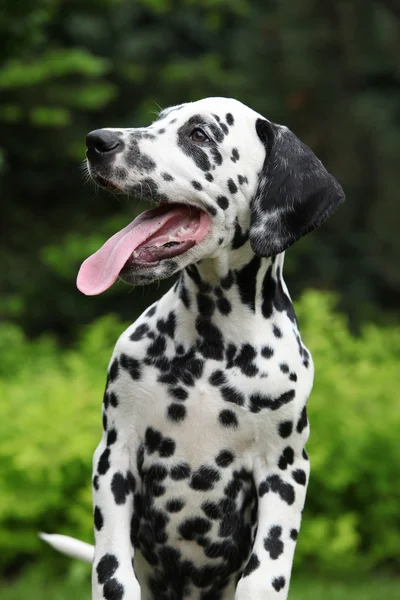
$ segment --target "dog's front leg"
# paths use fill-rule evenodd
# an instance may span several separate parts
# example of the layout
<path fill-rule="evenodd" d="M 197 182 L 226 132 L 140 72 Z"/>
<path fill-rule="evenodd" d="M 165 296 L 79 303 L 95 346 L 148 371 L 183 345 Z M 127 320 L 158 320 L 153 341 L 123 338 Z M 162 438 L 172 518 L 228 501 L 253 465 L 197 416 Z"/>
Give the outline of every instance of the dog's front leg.
<path fill-rule="evenodd" d="M 138 480 L 131 468 L 127 446 L 120 441 L 114 439 L 115 432 L 105 436 L 95 452 L 93 462 L 93 490 L 95 534 L 95 550 L 92 574 L 92 600 L 140 600 L 140 588 L 132 567 L 133 549 L 130 538 L 131 524 L 133 513 L 133 495 L 138 484 Z"/>
<path fill-rule="evenodd" d="M 251 557 L 237 586 L 235 600 L 285 600 L 287 596 L 295 547 L 305 500 L 309 471 L 309 462 L 299 435 L 296 443 L 282 447 L 275 456 L 261 457 L 257 458 L 254 464 L 254 477 L 258 494 L 258 527 Z"/>

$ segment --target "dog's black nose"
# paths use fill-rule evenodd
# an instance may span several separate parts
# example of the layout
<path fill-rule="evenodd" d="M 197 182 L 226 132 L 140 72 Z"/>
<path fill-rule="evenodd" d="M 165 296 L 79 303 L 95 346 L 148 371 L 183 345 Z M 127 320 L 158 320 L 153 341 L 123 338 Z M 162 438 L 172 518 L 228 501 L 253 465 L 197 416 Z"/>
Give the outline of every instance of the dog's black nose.
<path fill-rule="evenodd" d="M 86 138 L 87 152 L 89 160 L 94 160 L 97 158 L 109 157 L 121 151 L 122 149 L 122 143 L 119 137 L 115 132 L 103 129 L 99 129 L 90 132 Z"/>

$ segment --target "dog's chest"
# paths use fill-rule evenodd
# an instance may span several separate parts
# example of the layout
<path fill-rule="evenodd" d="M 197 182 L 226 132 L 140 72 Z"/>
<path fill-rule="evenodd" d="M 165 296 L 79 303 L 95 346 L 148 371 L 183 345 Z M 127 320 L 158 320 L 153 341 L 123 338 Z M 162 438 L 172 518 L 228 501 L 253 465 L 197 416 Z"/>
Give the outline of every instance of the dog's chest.
<path fill-rule="evenodd" d="M 263 323 L 250 344 L 244 334 L 239 343 L 225 337 L 222 348 L 214 348 L 211 340 L 206 350 L 201 340 L 189 336 L 191 332 L 171 335 L 165 320 L 160 332 L 160 320 L 141 319 L 121 337 L 112 361 L 108 391 L 117 399 L 119 409 L 113 413 L 117 426 L 129 432 L 126 437 L 136 446 L 145 441 L 149 430 L 174 441 L 174 455 L 191 462 L 214 460 L 217 452 L 227 446 L 234 448 L 238 456 L 248 453 L 255 454 L 257 448 L 273 444 L 279 422 L 296 414 L 305 403 L 312 385 L 312 366 L 309 355 L 302 344 L 297 330 L 283 314 L 279 323 L 281 339 L 273 338 L 277 323 Z"/>

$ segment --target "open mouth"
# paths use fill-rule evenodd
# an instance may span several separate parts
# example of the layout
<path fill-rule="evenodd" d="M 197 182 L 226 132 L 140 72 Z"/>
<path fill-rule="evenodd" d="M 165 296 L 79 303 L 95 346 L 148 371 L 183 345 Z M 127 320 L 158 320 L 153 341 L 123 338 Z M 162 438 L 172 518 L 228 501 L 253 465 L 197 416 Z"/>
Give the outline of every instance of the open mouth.
<path fill-rule="evenodd" d="M 150 268 L 156 266 L 160 261 L 172 258 L 183 254 L 204 240 L 210 229 L 211 222 L 208 214 L 196 207 L 180 204 L 167 204 L 163 203 L 156 208 L 146 211 L 133 220 L 129 225 L 114 235 L 95 253 L 84 261 L 79 271 L 77 279 L 77 288 L 86 295 L 97 295 L 109 288 L 116 280 L 121 273 L 130 269 L 144 267 Z"/>

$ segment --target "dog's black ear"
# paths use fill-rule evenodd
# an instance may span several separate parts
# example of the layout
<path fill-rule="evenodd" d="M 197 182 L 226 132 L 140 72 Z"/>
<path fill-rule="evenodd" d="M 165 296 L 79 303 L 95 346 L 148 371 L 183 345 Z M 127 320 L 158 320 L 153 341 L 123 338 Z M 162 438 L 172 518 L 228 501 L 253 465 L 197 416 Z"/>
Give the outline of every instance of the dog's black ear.
<path fill-rule="evenodd" d="M 266 148 L 266 156 L 255 195 L 252 201 L 251 208 L 250 242 L 253 250 L 259 256 L 273 256 L 285 250 L 303 236 L 321 225 L 336 209 L 344 200 L 344 193 L 340 185 L 327 171 L 313 152 L 285 127 L 279 126 L 260 118 L 256 123 L 256 132 Z"/>

